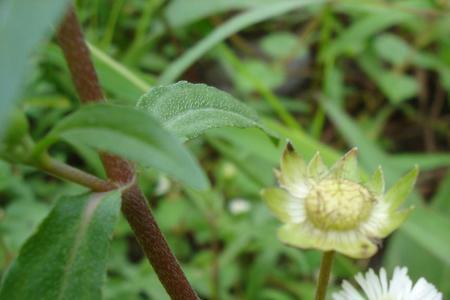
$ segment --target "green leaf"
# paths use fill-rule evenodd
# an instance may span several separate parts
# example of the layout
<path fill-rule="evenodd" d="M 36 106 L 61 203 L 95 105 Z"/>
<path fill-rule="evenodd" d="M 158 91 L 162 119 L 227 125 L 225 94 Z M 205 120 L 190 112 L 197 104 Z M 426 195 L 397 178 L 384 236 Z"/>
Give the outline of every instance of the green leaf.
<path fill-rule="evenodd" d="M 380 61 L 371 55 L 364 55 L 359 58 L 359 62 L 364 71 L 375 81 L 381 90 L 391 102 L 391 103 L 396 104 L 400 103 L 414 96 L 418 93 L 418 85 L 416 80 L 412 76 L 400 73 L 393 70 L 386 70 L 381 66 Z"/>
<path fill-rule="evenodd" d="M 327 1 L 317 0 L 304 0 L 302 1 L 278 1 L 274 3 L 266 5 L 261 5 L 246 12 L 240 14 L 226 22 L 219 27 L 176 60 L 164 71 L 160 78 L 160 83 L 165 84 L 171 83 L 174 81 L 197 60 L 219 43 L 239 31 L 247 27 L 270 18 L 278 16 L 293 10 L 298 9 L 307 5 L 316 4 L 320 4 Z"/>
<path fill-rule="evenodd" d="M 84 107 L 62 120 L 38 146 L 44 148 L 55 142 L 59 138 L 85 144 L 98 150 L 110 152 L 145 165 L 153 167 L 166 173 L 195 188 L 207 188 L 208 184 L 207 178 L 193 157 L 180 142 L 179 139 L 163 128 L 149 113 L 129 107 L 125 107 L 107 104 L 95 104 Z"/>
<path fill-rule="evenodd" d="M 420 207 L 413 212 L 409 220 L 404 224 L 402 228 L 405 233 L 415 240 L 431 254 L 439 259 L 448 266 L 450 266 L 450 236 L 447 231 L 450 227 L 450 221 L 447 216 L 433 210 L 424 207 Z"/>
<path fill-rule="evenodd" d="M 381 89 L 393 104 L 396 104 L 413 97 L 418 93 L 418 85 L 416 79 L 412 76 L 401 74 L 396 73 L 392 71 L 386 72 L 381 72 L 376 75 L 377 80 L 379 85 Z M 391 84 L 395 82 L 395 85 Z"/>
<path fill-rule="evenodd" d="M 105 88 L 123 101 L 134 104 L 141 94 L 150 88 L 150 84 L 135 72 L 131 70 L 93 45 L 88 44 L 90 52 L 91 52 L 96 69 L 99 74 L 99 78 L 101 83 Z"/>
<path fill-rule="evenodd" d="M 384 33 L 375 38 L 374 47 L 378 55 L 382 58 L 391 63 L 395 65 L 400 65 L 405 63 L 411 59 L 413 52 L 409 45 L 403 39 L 396 35 L 388 33 Z"/>
<path fill-rule="evenodd" d="M 162 123 L 165 127 L 179 136 L 191 139 L 200 135 L 208 129 L 222 127 L 258 127 L 263 129 L 259 122 L 257 114 L 245 105 L 227 93 L 203 84 L 193 84 L 186 82 L 179 82 L 172 85 L 153 88 L 140 99 L 137 105 L 139 109 L 149 112 Z"/>
<path fill-rule="evenodd" d="M 447 172 L 446 176 L 442 179 L 439 185 L 439 187 L 432 200 L 432 206 L 436 209 L 442 212 L 447 214 L 449 217 L 450 213 L 450 171 L 447 171 Z"/>
<path fill-rule="evenodd" d="M 273 0 L 216 0 L 212 1 L 208 0 L 177 0 L 173 1 L 170 1 L 166 9 L 165 14 L 170 23 L 173 28 L 177 28 L 182 27 L 209 16 L 215 15 L 229 11 L 237 10 L 256 6 L 273 2 Z"/>
<path fill-rule="evenodd" d="M 324 52 L 325 57 L 330 58 L 336 57 L 343 54 L 349 54 L 353 56 L 363 51 L 370 37 L 383 30 L 398 23 L 400 23 L 411 18 L 411 16 L 406 13 L 397 11 L 389 11 L 391 12 L 373 13 L 362 17 L 358 20 L 353 21 L 350 27 L 343 31 L 330 45 Z"/>
<path fill-rule="evenodd" d="M 284 31 L 272 33 L 262 38 L 260 45 L 263 51 L 267 54 L 276 59 L 283 59 L 292 55 L 297 56 L 303 51 L 303 47 L 299 49 L 299 45 L 300 43 L 297 36 L 290 32 Z M 280 47 L 281 44 L 284 47 Z"/>
<path fill-rule="evenodd" d="M 410 169 L 412 165 L 417 164 L 422 171 L 426 171 L 431 170 L 442 167 L 446 167 L 450 166 L 450 154 L 446 153 L 403 153 L 391 155 L 389 159 L 389 163 L 399 170 L 405 171 Z"/>
<path fill-rule="evenodd" d="M 37 1 L 15 0 L 4 0 L 0 2 L 0 39 L 2 45 L 0 49 L 0 135 L 4 126 L 5 118 L 11 107 L 13 101 L 19 97 L 21 86 L 26 75 L 26 71 L 28 64 L 28 59 L 38 44 L 48 32 L 63 12 L 69 1 L 67 0 L 47 0 Z"/>
<path fill-rule="evenodd" d="M 278 65 L 271 65 L 264 62 L 260 60 L 254 59 L 245 59 L 247 60 L 240 59 L 240 61 L 242 72 L 236 72 L 233 77 L 234 82 L 238 91 L 242 91 L 243 94 L 249 94 L 254 91 L 258 90 L 256 84 L 247 78 L 250 77 L 257 78 L 259 83 L 260 84 L 271 90 L 281 85 L 285 80 L 285 71 Z"/>
<path fill-rule="evenodd" d="M 28 239 L 5 277 L 0 290 L 0 298 L 10 300 L 39 299 L 90 300 L 101 299 L 101 288 L 105 279 L 107 256 L 113 229 L 118 219 L 120 208 L 120 193 L 115 191 L 108 193 L 102 193 L 61 198 L 47 217 L 39 227 L 36 233 Z"/>

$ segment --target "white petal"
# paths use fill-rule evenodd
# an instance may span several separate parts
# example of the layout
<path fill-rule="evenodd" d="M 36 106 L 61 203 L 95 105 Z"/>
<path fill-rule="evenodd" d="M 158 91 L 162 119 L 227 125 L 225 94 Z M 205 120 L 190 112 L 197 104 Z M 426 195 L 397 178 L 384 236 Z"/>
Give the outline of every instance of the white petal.
<path fill-rule="evenodd" d="M 433 285 L 427 282 L 424 278 L 420 278 L 416 284 L 414 286 L 411 292 L 410 299 L 413 300 L 429 300 L 442 299 L 442 294 L 439 293 Z"/>
<path fill-rule="evenodd" d="M 304 221 L 306 217 L 306 215 L 304 207 L 304 203 L 298 199 L 298 201 L 292 202 L 287 203 L 286 206 L 289 215 L 294 223 L 300 223 Z"/>
<path fill-rule="evenodd" d="M 381 289 L 382 287 L 383 294 L 387 294 L 388 290 L 388 285 L 387 276 L 386 272 L 384 268 L 381 268 L 379 278 L 380 276 Z"/>
<path fill-rule="evenodd" d="M 442 294 L 431 284 L 421 277 L 413 287 L 413 285 L 411 280 L 407 274 L 407 268 L 402 268 L 396 267 L 392 278 L 388 284 L 386 272 L 382 267 L 378 276 L 377 276 L 371 268 L 364 276 L 360 273 L 355 276 L 357 282 L 365 293 L 362 295 L 351 285 L 346 281 L 343 282 L 341 291 L 333 294 L 333 299 L 336 300 L 442 300 Z"/>
<path fill-rule="evenodd" d="M 365 300 L 361 295 L 349 282 L 345 281 L 344 281 L 342 285 L 343 289 L 344 290 L 338 293 L 334 293 L 332 296 L 334 300 Z"/>
<path fill-rule="evenodd" d="M 391 295 L 396 298 L 394 299 L 405 300 L 410 300 L 405 298 L 409 295 L 410 292 L 412 287 L 412 282 L 408 275 L 407 274 L 407 268 L 405 267 L 401 268 L 397 267 L 394 270 L 393 278 L 390 280 L 389 295 Z"/>
<path fill-rule="evenodd" d="M 369 217 L 364 223 L 360 225 L 362 232 L 369 236 L 380 236 L 381 230 L 385 227 L 385 223 L 390 220 L 389 215 L 389 205 L 377 199 L 373 207 Z"/>
<path fill-rule="evenodd" d="M 373 297 L 374 300 L 377 300 L 381 298 L 383 293 L 382 290 L 382 288 L 378 277 L 373 270 L 374 269 L 370 269 L 366 276 L 367 281 L 371 284 L 368 285 L 370 286 Z"/>
<path fill-rule="evenodd" d="M 294 184 L 284 185 L 282 186 L 285 188 L 295 197 L 299 198 L 303 198 L 307 196 L 310 190 L 310 186 L 305 182 L 301 182 L 299 181 Z"/>

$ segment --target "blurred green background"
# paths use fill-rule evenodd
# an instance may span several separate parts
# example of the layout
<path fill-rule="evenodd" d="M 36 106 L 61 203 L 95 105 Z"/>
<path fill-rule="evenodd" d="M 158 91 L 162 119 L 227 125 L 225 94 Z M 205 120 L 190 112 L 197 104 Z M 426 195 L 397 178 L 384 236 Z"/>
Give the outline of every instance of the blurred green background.
<path fill-rule="evenodd" d="M 278 223 L 261 201 L 259 194 L 261 188 L 275 184 L 273 172 L 286 139 L 290 139 L 301 154 L 308 159 L 319 150 L 329 165 L 352 146 L 359 147 L 362 174 L 371 174 L 379 164 L 383 166 L 388 186 L 417 163 L 421 171 L 415 194 L 409 198 L 417 207 L 409 221 L 384 243 L 378 254 L 369 261 L 354 261 L 338 255 L 333 272 L 332 289 L 338 286 L 342 280 L 370 267 L 386 266 L 391 271 L 395 265 L 406 265 L 414 279 L 424 276 L 444 293 L 446 298 L 450 298 L 450 174 L 447 170 L 450 163 L 450 97 L 450 2 L 446 0 L 358 1 L 192 0 L 114 0 L 86 0 L 75 3 L 102 84 L 110 101 L 132 106 L 152 86 L 183 80 L 205 83 L 227 91 L 259 112 L 265 124 L 280 137 L 280 142 L 273 141 L 257 129 L 220 129 L 189 142 L 189 147 L 196 155 L 210 177 L 213 188 L 208 193 L 190 190 L 151 170 L 140 169 L 140 181 L 164 233 L 192 283 L 202 299 L 223 300 L 231 299 L 264 300 L 312 299 L 321 253 L 290 248 L 277 241 L 275 234 Z M 79 193 L 83 188 L 50 177 L 34 169 L 0 162 L 0 274 L 4 272 L 24 241 L 33 231 L 60 195 Z M 42 137 L 61 118 L 78 107 L 77 98 L 62 54 L 53 38 L 34 49 L 19 104 L 30 118 L 33 138 Z M 124 218 L 114 233 L 104 299 L 168 299 L 155 274 L 143 256 Z M 99 157 L 92 150 L 76 144 L 60 144 L 51 149 L 55 157 L 104 177 Z"/>

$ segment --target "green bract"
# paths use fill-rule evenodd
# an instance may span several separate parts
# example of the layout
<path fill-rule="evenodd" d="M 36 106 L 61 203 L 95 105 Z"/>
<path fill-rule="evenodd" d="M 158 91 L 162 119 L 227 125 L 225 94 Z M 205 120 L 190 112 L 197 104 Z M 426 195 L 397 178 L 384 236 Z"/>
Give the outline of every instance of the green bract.
<path fill-rule="evenodd" d="M 377 169 L 371 179 L 364 184 L 359 181 L 356 153 L 356 148 L 352 149 L 329 169 L 323 163 L 319 154 L 316 154 L 308 164 L 297 154 L 289 142 L 282 156 L 280 170 L 276 172 L 280 188 L 267 188 L 262 191 L 262 196 L 272 211 L 284 224 L 278 231 L 278 237 L 284 243 L 301 248 L 314 248 L 326 251 L 334 250 L 354 258 L 368 258 L 376 253 L 378 241 L 391 233 L 404 221 L 411 211 L 412 207 L 402 210 L 398 209 L 411 191 L 419 171 L 416 167 L 403 177 L 385 194 L 384 189 L 384 180 L 381 168 Z"/>

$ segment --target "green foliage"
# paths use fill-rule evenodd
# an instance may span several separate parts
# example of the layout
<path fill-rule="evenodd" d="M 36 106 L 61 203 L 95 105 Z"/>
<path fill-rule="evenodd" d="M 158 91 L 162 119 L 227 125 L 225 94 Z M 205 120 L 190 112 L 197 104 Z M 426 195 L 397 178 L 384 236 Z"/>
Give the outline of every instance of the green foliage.
<path fill-rule="evenodd" d="M 167 8 L 167 15 L 174 27 L 179 27 L 186 26 L 193 22 L 197 21 L 201 19 L 221 12 L 225 12 L 236 9 L 252 8 L 262 4 L 267 4 L 273 1 L 271 0 L 218 0 L 214 1 L 204 0 L 177 0 L 170 2 Z"/>
<path fill-rule="evenodd" d="M 360 58 L 360 63 L 365 72 L 377 83 L 379 87 L 393 104 L 397 104 L 401 102 L 409 99 L 418 93 L 418 87 L 414 78 L 404 74 L 400 74 L 395 71 L 385 70 L 381 67 L 381 63 L 370 56 Z M 391 83 L 393 82 L 397 83 L 394 85 Z M 395 52 L 395 49 L 390 50 Z"/>
<path fill-rule="evenodd" d="M 160 77 L 160 82 L 164 84 L 170 83 L 176 80 L 184 71 L 209 50 L 222 41 L 233 34 L 244 28 L 267 19 L 277 16 L 310 4 L 319 4 L 325 1 L 319 0 L 312 1 L 308 0 L 304 0 L 300 1 L 279 1 L 266 5 L 260 6 L 239 15 L 233 18 L 206 37 L 169 66 Z"/>
<path fill-rule="evenodd" d="M 447 229 L 450 228 L 450 220 L 440 213 L 429 209 L 421 209 L 412 215 L 411 221 L 406 223 L 403 230 L 415 241 L 419 241 L 419 245 L 421 246 L 438 259 L 448 267 L 450 267 L 450 259 L 448 255 L 450 248 L 450 237 Z M 433 232 L 433 235 L 428 233 Z"/>
<path fill-rule="evenodd" d="M 222 127 L 238 127 L 242 128 L 249 127 L 262 127 L 255 112 L 228 94 L 215 88 L 202 84 L 192 84 L 185 82 L 179 82 L 173 85 L 152 88 L 149 92 L 142 96 L 137 104 L 138 109 L 149 112 L 163 124 L 165 128 L 183 138 L 190 139 L 194 138 L 200 135 L 208 129 Z"/>
<path fill-rule="evenodd" d="M 278 32 L 280 33 L 275 32 L 275 33 L 269 35 L 263 38 L 261 42 L 261 48 L 266 54 L 270 55 L 274 58 L 279 58 L 284 59 L 282 58 L 289 57 L 294 52 L 299 50 L 299 42 L 294 34 L 287 32 Z M 282 45 L 282 47 L 279 46 Z"/>
<path fill-rule="evenodd" d="M 417 164 L 422 171 L 409 204 L 416 207 L 408 221 L 386 241 L 375 264 L 392 269 L 398 265 L 407 266 L 414 280 L 424 276 L 444 293 L 444 299 L 450 298 L 448 221 L 450 214 L 449 188 L 450 184 L 448 144 L 450 133 L 448 124 L 450 81 L 450 10 L 445 1 L 392 0 L 336 1 L 221 0 L 125 1 L 76 1 L 77 9 L 102 86 L 109 101 L 130 107 L 108 106 L 113 113 L 100 116 L 81 109 L 76 124 L 65 118 L 80 106 L 64 58 L 55 40 L 37 47 L 61 15 L 66 1 L 41 1 L 37 4 L 5 0 L 0 5 L 2 47 L 0 51 L 0 131 L 5 129 L 6 116 L 12 100 L 17 99 L 30 124 L 30 134 L 43 151 L 50 145 L 49 154 L 76 167 L 104 177 L 104 171 L 96 149 L 107 149 L 153 168 L 138 168 L 139 182 L 169 243 L 201 299 L 233 300 L 238 299 L 279 300 L 312 299 L 320 255 L 313 251 L 301 251 L 283 246 L 276 239 L 276 229 L 279 225 L 262 202 L 259 190 L 275 183 L 273 169 L 278 167 L 282 146 L 288 138 L 306 160 L 319 151 L 325 163 L 329 166 L 351 147 L 358 146 L 361 164 L 360 173 L 366 180 L 379 164 L 383 167 L 387 187 Z M 0 161 L 0 275 L 4 278 L 8 267 L 24 242 L 60 196 L 80 194 L 86 190 L 76 185 L 54 179 L 33 168 Z M 169 299 L 153 270 L 142 256 L 126 221 L 122 218 L 114 229 L 103 299 Z M 338 255 L 330 289 L 374 262 L 350 260 Z M 171 177 L 197 184 L 206 180 L 193 158 L 194 154 L 211 180 L 210 190 L 203 192 L 193 191 L 171 181 Z M 231 96 L 211 87 L 186 83 L 150 88 L 154 85 L 174 83 L 178 78 L 192 82 L 202 82 L 228 92 Z M 162 97 L 143 101 L 135 108 L 140 96 L 150 90 L 149 95 Z M 281 139 L 277 145 L 261 129 L 267 128 Z M 205 116 L 196 108 L 215 108 Z M 183 147 L 178 140 L 195 137 Z M 187 113 L 179 103 L 196 109 Z M 12 139 L 20 138 L 20 132 L 12 130 Z M 216 128 L 224 125 L 255 128 Z M 73 212 L 82 211 L 73 201 Z M 30 55 L 35 63 L 27 67 Z M 140 106 L 147 102 L 145 113 Z M 182 98 L 183 93 L 196 96 Z M 54 143 L 60 139 L 68 143 Z"/>
<path fill-rule="evenodd" d="M 407 43 L 399 37 L 393 34 L 386 33 L 377 37 L 374 42 L 374 47 L 378 55 L 385 60 L 390 63 L 397 66 L 406 63 L 412 54 L 411 49 Z"/>
<path fill-rule="evenodd" d="M 147 166 L 151 166 L 163 171 L 196 188 L 204 188 L 208 186 L 207 179 L 191 155 L 170 132 L 164 130 L 161 126 L 149 113 L 129 107 L 123 107 L 105 104 L 97 104 L 84 107 L 61 121 L 43 141 L 36 147 L 41 151 L 59 138 L 84 144 L 99 150 L 111 152 L 133 160 Z"/>
<path fill-rule="evenodd" d="M 105 278 L 106 265 L 110 239 L 119 215 L 120 199 L 120 192 L 112 192 L 105 194 L 97 194 L 68 197 L 61 198 L 44 221 L 39 227 L 37 232 L 27 240 L 3 280 L 0 290 L 0 298 L 5 299 L 100 299 L 101 295 L 101 287 Z"/>

